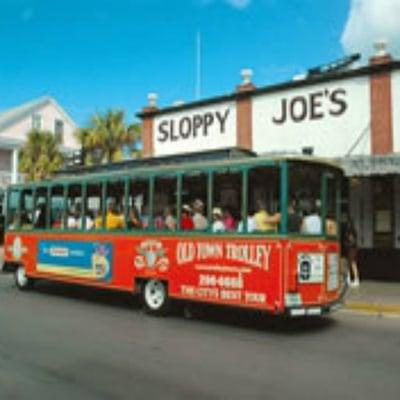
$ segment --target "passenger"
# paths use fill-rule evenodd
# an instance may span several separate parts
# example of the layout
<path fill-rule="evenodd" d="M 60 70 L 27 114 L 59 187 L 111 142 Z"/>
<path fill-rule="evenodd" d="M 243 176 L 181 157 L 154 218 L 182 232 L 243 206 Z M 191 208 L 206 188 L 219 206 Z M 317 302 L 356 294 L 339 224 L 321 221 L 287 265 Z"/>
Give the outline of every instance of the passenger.
<path fill-rule="evenodd" d="M 193 203 L 193 217 L 194 229 L 197 230 L 203 230 L 207 229 L 208 225 L 208 223 L 207 218 L 203 215 L 204 209 L 204 204 L 202 200 L 198 199 L 196 199 Z"/>
<path fill-rule="evenodd" d="M 106 229 L 110 229 L 111 230 L 116 229 L 120 229 L 124 228 L 124 222 L 122 214 L 119 213 L 116 205 L 114 201 L 110 201 L 108 205 L 108 208 L 106 216 Z"/>
<path fill-rule="evenodd" d="M 322 223 L 321 218 L 317 210 L 316 202 L 312 202 L 305 205 L 305 216 L 302 221 L 301 232 L 307 234 L 313 234 L 317 235 L 322 233 Z"/>
<path fill-rule="evenodd" d="M 61 229 L 63 225 L 62 222 L 62 212 L 60 211 L 56 211 L 55 214 L 55 216 L 52 223 L 52 228 L 55 229 Z M 21 218 L 21 222 L 22 224 L 22 220 Z M 22 216 L 21 217 L 22 219 Z"/>
<path fill-rule="evenodd" d="M 325 231 L 327 235 L 332 236 L 336 236 L 337 234 L 338 229 L 337 227 L 337 223 L 333 216 L 332 215 L 328 215 L 326 218 L 325 223 Z"/>
<path fill-rule="evenodd" d="M 42 229 L 46 227 L 46 214 L 47 208 L 45 203 L 40 203 L 36 212 L 35 227 L 36 228 Z"/>
<path fill-rule="evenodd" d="M 148 207 L 144 205 L 141 216 L 140 217 L 141 225 L 143 229 L 148 229 L 150 224 L 150 218 L 148 215 Z"/>
<path fill-rule="evenodd" d="M 70 229 L 76 229 L 78 228 L 77 213 L 76 208 L 73 206 L 71 206 L 68 213 L 67 222 L 67 228 Z"/>
<path fill-rule="evenodd" d="M 173 231 L 176 230 L 177 225 L 176 220 L 172 212 L 171 208 L 167 207 L 164 212 L 164 216 L 165 220 L 164 221 L 166 229 Z"/>
<path fill-rule="evenodd" d="M 226 207 L 223 213 L 223 223 L 226 231 L 235 231 L 236 229 L 236 222 L 233 216 L 229 207 Z"/>
<path fill-rule="evenodd" d="M 247 233 L 251 233 L 255 231 L 256 229 L 256 225 L 254 216 L 254 212 L 250 211 L 249 210 L 249 214 L 247 218 Z M 240 221 L 238 225 L 238 227 L 237 231 L 240 233 L 245 233 L 244 228 L 244 222 L 242 221 Z"/>
<path fill-rule="evenodd" d="M 94 224 L 94 228 L 96 229 L 100 229 L 103 228 L 103 220 L 102 211 L 100 208 L 97 212 Z"/>
<path fill-rule="evenodd" d="M 141 223 L 139 213 L 137 207 L 134 205 L 133 205 L 130 210 L 129 214 L 127 224 L 128 229 L 140 229 L 141 227 Z"/>
<path fill-rule="evenodd" d="M 214 207 L 212 213 L 213 220 L 212 227 L 212 232 L 214 233 L 218 233 L 225 232 L 225 226 L 222 219 L 222 210 L 218 207 Z"/>
<path fill-rule="evenodd" d="M 302 223 L 302 218 L 298 212 L 296 210 L 296 202 L 294 199 L 289 203 L 288 208 L 288 232 L 291 233 L 296 233 L 300 232 Z"/>
<path fill-rule="evenodd" d="M 161 212 L 159 210 L 156 215 L 154 219 L 154 228 L 158 230 L 163 230 L 166 228 L 163 216 Z"/>
<path fill-rule="evenodd" d="M 180 226 L 181 224 L 181 230 L 192 230 L 194 229 L 194 225 L 193 220 L 191 214 L 191 209 L 189 205 L 183 205 L 181 215 L 181 221 Z"/>
<path fill-rule="evenodd" d="M 85 230 L 91 230 L 95 227 L 95 223 L 90 211 L 87 211 L 86 214 L 78 219 L 78 229 L 83 229 L 83 225 L 85 222 Z"/>
<path fill-rule="evenodd" d="M 278 228 L 278 224 L 280 221 L 281 215 L 278 213 L 271 215 L 267 212 L 265 203 L 259 200 L 257 203 L 258 210 L 254 215 L 256 230 L 262 232 L 277 232 Z"/>
<path fill-rule="evenodd" d="M 21 223 L 21 229 L 31 229 L 32 227 L 32 223 L 27 211 L 25 210 L 23 210 L 21 214 L 20 225 Z"/>

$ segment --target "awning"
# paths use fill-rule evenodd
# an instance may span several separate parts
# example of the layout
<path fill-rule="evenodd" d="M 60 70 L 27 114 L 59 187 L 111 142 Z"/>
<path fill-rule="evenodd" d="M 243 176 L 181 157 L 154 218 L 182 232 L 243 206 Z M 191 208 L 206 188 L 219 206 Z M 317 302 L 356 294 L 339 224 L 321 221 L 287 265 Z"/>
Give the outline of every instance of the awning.
<path fill-rule="evenodd" d="M 337 160 L 341 165 L 344 170 L 346 176 L 352 177 L 353 176 L 368 176 L 377 175 L 400 174 L 400 154 L 389 154 L 391 155 L 357 156 L 345 157 Z"/>

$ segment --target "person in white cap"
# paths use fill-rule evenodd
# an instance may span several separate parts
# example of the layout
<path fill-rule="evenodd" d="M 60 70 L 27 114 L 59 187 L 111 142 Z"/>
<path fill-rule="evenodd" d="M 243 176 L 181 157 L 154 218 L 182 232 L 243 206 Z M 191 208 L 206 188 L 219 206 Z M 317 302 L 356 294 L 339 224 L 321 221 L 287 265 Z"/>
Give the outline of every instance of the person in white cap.
<path fill-rule="evenodd" d="M 212 213 L 213 220 L 212 227 L 212 232 L 217 233 L 221 232 L 225 232 L 225 228 L 224 224 L 222 220 L 222 212 L 221 208 L 217 207 L 214 207 Z"/>
<path fill-rule="evenodd" d="M 192 217 L 194 225 L 194 229 L 197 230 L 203 230 L 207 229 L 208 225 L 208 222 L 205 216 L 203 215 L 204 205 L 203 201 L 199 199 L 196 199 L 193 203 L 193 217 Z"/>

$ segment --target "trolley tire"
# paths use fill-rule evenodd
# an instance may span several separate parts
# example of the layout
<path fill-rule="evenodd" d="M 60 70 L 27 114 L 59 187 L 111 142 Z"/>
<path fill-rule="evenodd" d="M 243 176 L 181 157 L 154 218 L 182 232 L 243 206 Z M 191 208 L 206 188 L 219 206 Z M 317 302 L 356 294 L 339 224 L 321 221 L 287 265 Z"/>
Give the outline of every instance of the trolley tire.
<path fill-rule="evenodd" d="M 155 315 L 166 315 L 169 309 L 170 303 L 167 286 L 165 282 L 156 279 L 152 279 L 143 282 L 142 291 L 142 299 L 145 311 L 150 314 Z"/>
<path fill-rule="evenodd" d="M 14 274 L 16 287 L 20 290 L 25 291 L 30 289 L 33 287 L 34 281 L 33 279 L 26 276 L 25 271 L 25 267 L 22 265 L 20 265 L 15 268 Z"/>

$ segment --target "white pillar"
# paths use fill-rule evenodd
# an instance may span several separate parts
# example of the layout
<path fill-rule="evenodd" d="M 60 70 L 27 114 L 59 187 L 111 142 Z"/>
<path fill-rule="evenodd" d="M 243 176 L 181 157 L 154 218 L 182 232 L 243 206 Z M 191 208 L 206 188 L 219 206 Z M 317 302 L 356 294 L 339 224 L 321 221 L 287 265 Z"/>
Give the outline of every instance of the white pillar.
<path fill-rule="evenodd" d="M 19 150 L 17 149 L 13 149 L 12 152 L 12 156 L 11 175 L 11 182 L 12 184 L 17 183 L 18 179 L 18 154 Z"/>

